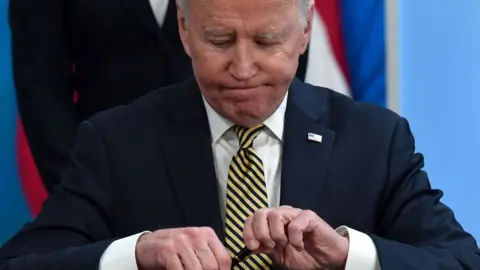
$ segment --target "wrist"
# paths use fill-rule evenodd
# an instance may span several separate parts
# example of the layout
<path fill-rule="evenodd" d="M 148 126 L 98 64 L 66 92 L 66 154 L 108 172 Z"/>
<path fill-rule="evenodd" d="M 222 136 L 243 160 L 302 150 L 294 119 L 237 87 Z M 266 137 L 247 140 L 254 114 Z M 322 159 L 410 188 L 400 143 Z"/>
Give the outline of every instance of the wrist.
<path fill-rule="evenodd" d="M 145 254 L 145 251 L 142 250 L 142 242 L 146 239 L 144 238 L 152 232 L 144 232 L 137 240 L 137 241 L 135 249 L 135 258 L 138 270 L 144 270 L 148 268 L 143 264 L 144 259 L 140 257 Z"/>
<path fill-rule="evenodd" d="M 349 245 L 349 241 L 348 234 L 346 235 L 339 235 L 338 240 L 339 241 L 336 241 L 335 247 L 332 252 L 330 256 L 330 266 L 328 269 L 342 270 L 345 269 L 346 264 L 348 257 Z"/>

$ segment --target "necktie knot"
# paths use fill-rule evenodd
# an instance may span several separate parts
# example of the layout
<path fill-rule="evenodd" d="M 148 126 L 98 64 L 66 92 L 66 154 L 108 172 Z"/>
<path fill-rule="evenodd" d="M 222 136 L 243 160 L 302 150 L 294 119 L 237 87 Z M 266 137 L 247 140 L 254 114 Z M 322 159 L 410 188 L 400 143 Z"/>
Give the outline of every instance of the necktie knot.
<path fill-rule="evenodd" d="M 252 147 L 254 139 L 258 136 L 262 129 L 265 127 L 263 123 L 259 125 L 249 128 L 244 128 L 239 126 L 235 126 L 234 128 L 234 132 L 235 132 L 238 138 L 241 150 L 242 149 L 248 148 Z"/>

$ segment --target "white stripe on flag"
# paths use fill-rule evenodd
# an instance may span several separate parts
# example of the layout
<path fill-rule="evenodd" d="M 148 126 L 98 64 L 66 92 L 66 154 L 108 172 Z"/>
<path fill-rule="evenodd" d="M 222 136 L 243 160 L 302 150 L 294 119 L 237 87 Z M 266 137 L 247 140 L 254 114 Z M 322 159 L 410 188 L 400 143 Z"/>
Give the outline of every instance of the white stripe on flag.
<path fill-rule="evenodd" d="M 346 81 L 345 77 L 338 64 L 330 44 L 326 30 L 319 14 L 315 12 L 313 17 L 311 37 L 309 47 L 309 53 L 307 62 L 307 66 L 305 82 L 309 83 L 313 85 L 326 87 L 351 97 L 350 90 Z"/>

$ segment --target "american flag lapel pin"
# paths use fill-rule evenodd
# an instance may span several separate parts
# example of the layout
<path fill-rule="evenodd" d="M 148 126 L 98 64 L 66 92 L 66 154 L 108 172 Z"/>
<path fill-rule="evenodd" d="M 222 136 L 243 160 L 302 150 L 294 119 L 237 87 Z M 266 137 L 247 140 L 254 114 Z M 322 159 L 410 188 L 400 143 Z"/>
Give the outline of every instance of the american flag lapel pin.
<path fill-rule="evenodd" d="M 315 134 L 313 133 L 308 133 L 308 140 L 320 143 L 322 142 L 322 135 Z"/>

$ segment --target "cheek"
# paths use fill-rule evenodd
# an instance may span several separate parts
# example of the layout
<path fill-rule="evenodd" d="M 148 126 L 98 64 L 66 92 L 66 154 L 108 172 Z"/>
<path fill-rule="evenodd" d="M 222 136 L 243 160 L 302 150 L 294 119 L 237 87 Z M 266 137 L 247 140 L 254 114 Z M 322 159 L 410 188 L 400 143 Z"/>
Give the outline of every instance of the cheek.
<path fill-rule="evenodd" d="M 220 78 L 223 68 L 217 64 L 219 63 L 210 63 L 213 61 L 197 61 L 194 65 L 194 70 L 195 76 L 198 82 L 204 87 L 211 89 L 217 89 L 220 81 Z"/>
<path fill-rule="evenodd" d="M 219 74 L 223 74 L 226 69 L 228 63 L 225 58 L 217 52 L 205 50 L 206 49 L 197 48 L 194 50 L 192 50 L 192 62 L 197 79 L 202 80 L 210 84 L 214 82 L 216 77 L 218 79 Z"/>
<path fill-rule="evenodd" d="M 266 71 L 277 83 L 284 83 L 291 80 L 293 76 L 295 76 L 298 64 L 298 57 L 292 57 L 292 53 L 282 51 L 270 56 L 267 58 L 267 60 L 260 63 L 262 69 Z"/>

